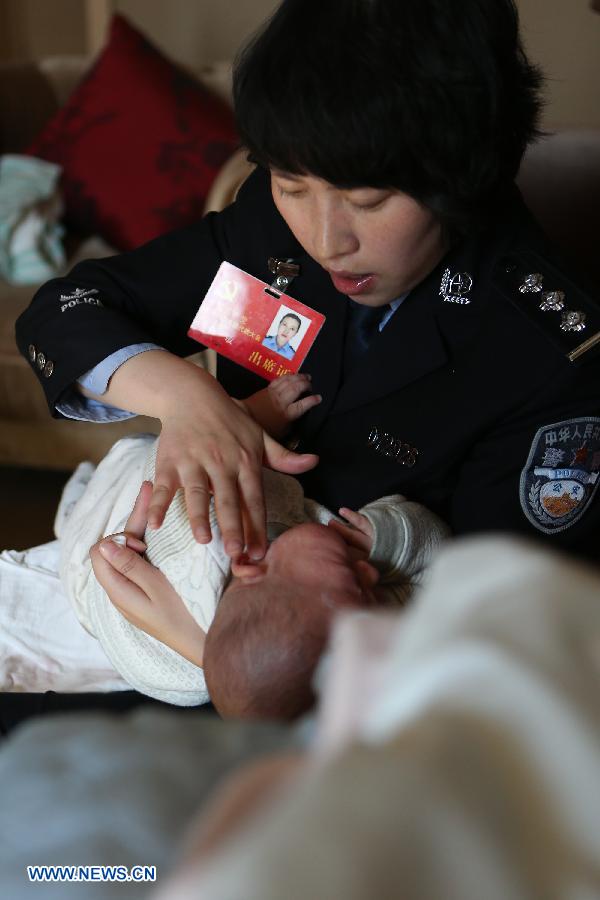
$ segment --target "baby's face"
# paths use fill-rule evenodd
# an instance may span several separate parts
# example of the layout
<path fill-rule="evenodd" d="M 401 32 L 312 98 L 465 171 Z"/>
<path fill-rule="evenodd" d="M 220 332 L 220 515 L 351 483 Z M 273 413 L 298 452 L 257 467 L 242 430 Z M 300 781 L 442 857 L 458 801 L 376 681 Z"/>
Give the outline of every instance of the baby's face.
<path fill-rule="evenodd" d="M 311 604 L 318 615 L 330 616 L 339 608 L 366 607 L 377 603 L 374 590 L 378 577 L 376 570 L 366 562 L 357 560 L 355 550 L 348 545 L 339 533 L 325 526 L 314 523 L 306 523 L 289 529 L 270 544 L 264 559 L 251 570 L 256 573 L 243 578 L 234 578 L 227 590 L 228 594 L 243 590 L 247 587 L 258 586 L 266 579 L 273 581 L 281 580 L 300 589 L 304 606 Z"/>
<path fill-rule="evenodd" d="M 325 526 L 314 523 L 307 523 L 293 527 L 285 532 L 272 543 L 266 554 L 274 575 L 292 575 L 296 584 L 312 588 L 332 605 L 351 606 L 366 606 L 375 602 L 373 587 L 378 577 L 376 572 L 371 566 L 372 574 L 365 579 L 364 565 L 357 565 L 355 553 L 339 533 Z"/>

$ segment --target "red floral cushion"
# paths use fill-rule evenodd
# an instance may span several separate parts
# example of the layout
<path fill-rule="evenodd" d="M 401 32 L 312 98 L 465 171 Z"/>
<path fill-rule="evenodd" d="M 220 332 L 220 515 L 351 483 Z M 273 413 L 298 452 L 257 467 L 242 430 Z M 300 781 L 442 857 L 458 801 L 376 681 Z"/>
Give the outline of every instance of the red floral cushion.
<path fill-rule="evenodd" d="M 230 108 L 169 60 L 121 16 L 113 17 L 109 41 L 97 61 L 63 107 L 28 148 L 27 153 L 60 164 L 63 168 L 62 185 L 68 226 L 81 233 L 96 233 L 119 249 L 131 249 L 167 231 L 198 219 L 202 214 L 205 198 L 217 171 L 238 145 Z"/>

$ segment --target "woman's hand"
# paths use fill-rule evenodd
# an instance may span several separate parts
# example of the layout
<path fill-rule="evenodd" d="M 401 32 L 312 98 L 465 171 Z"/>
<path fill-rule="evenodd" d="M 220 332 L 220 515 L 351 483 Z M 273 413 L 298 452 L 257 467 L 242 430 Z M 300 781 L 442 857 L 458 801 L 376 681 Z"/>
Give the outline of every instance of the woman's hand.
<path fill-rule="evenodd" d="M 203 416 L 191 414 L 188 407 L 163 416 L 156 461 L 154 490 L 148 516 L 149 527 L 156 528 L 161 525 L 168 507 L 177 489 L 183 487 L 188 515 L 195 539 L 202 544 L 210 542 L 209 507 L 212 494 L 226 554 L 235 559 L 241 555 L 245 548 L 250 558 L 261 559 L 266 551 L 266 514 L 263 494 L 262 463 L 278 471 L 297 474 L 313 467 L 318 459 L 313 455 L 297 455 L 278 444 L 238 405 L 217 385 L 218 390 L 211 388 L 210 409 L 203 407 Z"/>
<path fill-rule="evenodd" d="M 183 487 L 189 519 L 195 539 L 201 543 L 210 542 L 209 506 L 212 493 L 226 553 L 236 559 L 245 548 L 251 558 L 261 559 L 266 551 L 266 519 L 262 483 L 262 465 L 291 474 L 298 474 L 316 466 L 317 457 L 310 454 L 298 455 L 286 449 L 269 437 L 244 409 L 240 408 L 208 372 L 165 351 L 150 350 L 129 359 L 113 373 L 107 391 L 98 400 L 160 419 L 162 429 L 158 447 L 154 487 L 148 518 L 149 527 L 159 527 L 177 489 Z"/>
<path fill-rule="evenodd" d="M 148 508 L 152 492 L 151 482 L 144 482 L 123 533 L 104 538 L 91 548 L 90 555 L 95 576 L 113 604 L 129 622 L 171 648 L 198 666 L 202 666 L 205 634 L 189 612 L 183 601 L 163 574 L 139 554 L 146 549 L 142 539 L 145 530 Z"/>
<path fill-rule="evenodd" d="M 323 398 L 319 395 L 311 394 L 311 375 L 300 373 L 292 375 L 285 375 L 272 381 L 267 388 L 257 392 L 243 401 L 254 420 L 272 437 L 279 439 L 285 437 L 289 430 L 291 423 L 299 418 L 312 408 L 320 403 Z"/>

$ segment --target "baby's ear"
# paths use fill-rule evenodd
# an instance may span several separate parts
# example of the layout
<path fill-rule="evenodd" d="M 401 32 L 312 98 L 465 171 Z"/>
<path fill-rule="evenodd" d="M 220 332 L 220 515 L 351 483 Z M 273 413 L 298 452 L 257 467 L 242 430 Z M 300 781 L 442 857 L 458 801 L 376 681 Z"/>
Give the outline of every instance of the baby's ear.
<path fill-rule="evenodd" d="M 231 570 L 234 577 L 239 578 L 248 583 L 260 581 L 266 573 L 267 567 L 263 560 L 255 561 L 251 561 L 244 555 L 240 560 L 231 564 Z"/>
<path fill-rule="evenodd" d="M 380 573 L 372 564 L 365 560 L 357 560 L 354 564 L 355 571 L 362 588 L 368 590 L 374 588 L 378 583 L 380 579 Z"/>

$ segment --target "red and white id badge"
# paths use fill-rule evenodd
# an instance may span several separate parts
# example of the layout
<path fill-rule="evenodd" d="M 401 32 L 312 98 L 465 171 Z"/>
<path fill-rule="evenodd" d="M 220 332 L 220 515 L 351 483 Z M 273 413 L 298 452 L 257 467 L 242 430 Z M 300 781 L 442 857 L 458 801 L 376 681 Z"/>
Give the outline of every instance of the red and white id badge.
<path fill-rule="evenodd" d="M 297 372 L 307 355 L 325 320 L 325 316 L 285 294 L 271 288 L 268 284 L 227 262 L 223 261 L 188 331 L 190 337 L 270 381 L 284 375 Z"/>

